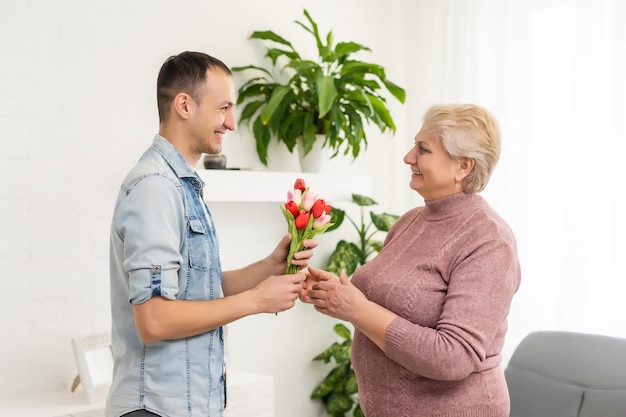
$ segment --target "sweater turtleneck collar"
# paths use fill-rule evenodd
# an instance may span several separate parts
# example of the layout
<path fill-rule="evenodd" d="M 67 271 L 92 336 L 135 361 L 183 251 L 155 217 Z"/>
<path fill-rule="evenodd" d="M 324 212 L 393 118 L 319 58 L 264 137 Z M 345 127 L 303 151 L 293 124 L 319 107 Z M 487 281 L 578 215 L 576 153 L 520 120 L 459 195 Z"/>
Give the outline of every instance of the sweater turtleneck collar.
<path fill-rule="evenodd" d="M 425 201 L 425 206 L 424 214 L 426 219 L 430 221 L 442 220 L 456 215 L 468 208 L 476 197 L 477 194 L 461 192 L 435 200 Z"/>

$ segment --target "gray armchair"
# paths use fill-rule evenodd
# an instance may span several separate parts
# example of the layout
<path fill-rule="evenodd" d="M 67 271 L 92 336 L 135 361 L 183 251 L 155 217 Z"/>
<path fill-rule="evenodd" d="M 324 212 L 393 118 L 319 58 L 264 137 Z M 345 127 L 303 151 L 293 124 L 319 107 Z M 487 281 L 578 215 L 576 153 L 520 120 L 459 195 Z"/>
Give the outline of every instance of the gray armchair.
<path fill-rule="evenodd" d="M 605 336 L 559 331 L 540 331 L 527 335 L 515 350 L 505 371 L 511 399 L 511 417 L 626 417 L 626 339 Z"/>

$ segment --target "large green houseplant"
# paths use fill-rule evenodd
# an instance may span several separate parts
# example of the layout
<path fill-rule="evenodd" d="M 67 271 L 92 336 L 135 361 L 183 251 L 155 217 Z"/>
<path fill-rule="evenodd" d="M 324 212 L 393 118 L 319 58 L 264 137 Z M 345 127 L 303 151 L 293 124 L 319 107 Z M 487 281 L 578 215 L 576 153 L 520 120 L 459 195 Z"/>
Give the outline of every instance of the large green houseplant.
<path fill-rule="evenodd" d="M 389 130 L 395 133 L 396 127 L 381 91 L 383 87 L 401 102 L 405 102 L 405 90 L 387 79 L 383 66 L 357 60 L 352 57 L 354 53 L 371 50 L 367 47 L 354 42 L 339 42 L 335 46 L 331 30 L 323 41 L 320 37 L 317 25 L 308 12 L 304 10 L 308 25 L 299 21 L 294 21 L 314 37 L 318 55 L 315 60 L 304 59 L 291 43 L 272 31 L 255 31 L 249 38 L 269 42 L 273 46 L 266 46 L 266 57 L 271 60 L 272 68 L 268 69 L 254 65 L 235 67 L 231 69 L 236 72 L 254 71 L 257 75 L 244 83 L 238 90 L 238 105 L 245 103 L 241 113 L 240 122 L 251 125 L 259 158 L 264 165 L 268 165 L 268 147 L 272 137 L 285 145 L 291 153 L 300 140 L 306 154 L 311 150 L 316 140 L 316 135 L 324 135 L 324 146 L 331 148 L 335 157 L 343 145 L 343 155 L 351 153 L 354 159 L 367 144 L 365 126 L 371 122 L 383 132 Z"/>
<path fill-rule="evenodd" d="M 335 342 L 313 359 L 313 361 L 334 362 L 333 367 L 324 379 L 314 390 L 311 395 L 311 399 L 319 399 L 323 403 L 328 415 L 332 417 L 342 417 L 347 416 L 362 417 L 363 414 L 357 400 L 358 388 L 355 374 L 351 362 L 350 354 L 352 343 L 351 331 L 344 325 L 338 322 L 333 328 L 335 332 L 343 341 Z M 360 219 L 358 223 L 342 210 L 333 208 L 332 214 L 335 228 L 340 226 L 344 219 L 348 219 L 356 231 L 359 239 L 355 242 L 339 241 L 328 262 L 327 270 L 338 275 L 343 268 L 350 277 L 358 266 L 365 264 L 376 253 L 380 252 L 383 241 L 374 237 L 380 232 L 387 232 L 399 217 L 394 214 L 369 212 L 369 221 L 366 221 L 364 207 L 379 204 L 371 198 L 357 194 L 352 194 L 352 202 L 360 206 Z"/>

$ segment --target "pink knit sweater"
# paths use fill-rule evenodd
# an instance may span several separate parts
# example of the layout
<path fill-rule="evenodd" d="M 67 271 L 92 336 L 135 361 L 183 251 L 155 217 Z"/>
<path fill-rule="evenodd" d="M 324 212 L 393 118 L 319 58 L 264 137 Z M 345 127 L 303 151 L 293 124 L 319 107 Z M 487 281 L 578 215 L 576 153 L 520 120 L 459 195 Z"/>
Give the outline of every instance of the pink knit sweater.
<path fill-rule="evenodd" d="M 388 326 L 384 352 L 357 330 L 352 350 L 352 362 L 358 379 L 360 402 L 366 417 L 509 417 L 509 396 L 501 365 L 501 352 L 507 327 L 507 318 L 512 298 L 520 283 L 520 271 L 514 234 L 480 195 L 461 193 L 431 202 L 410 211 L 399 219 L 387 236 L 383 250 L 371 261 L 357 270 L 351 281 L 371 300 L 400 315 Z"/>

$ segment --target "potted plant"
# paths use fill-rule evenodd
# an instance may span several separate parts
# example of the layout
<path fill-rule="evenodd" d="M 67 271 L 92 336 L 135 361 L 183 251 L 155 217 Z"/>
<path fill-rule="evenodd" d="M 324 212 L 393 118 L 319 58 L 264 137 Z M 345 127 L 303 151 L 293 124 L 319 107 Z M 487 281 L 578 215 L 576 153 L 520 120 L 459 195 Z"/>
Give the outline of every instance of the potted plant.
<path fill-rule="evenodd" d="M 256 148 L 260 161 L 267 166 L 268 160 L 268 146 L 273 136 L 292 153 L 298 142 L 306 155 L 311 150 L 319 134 L 324 146 L 333 150 L 332 158 L 343 148 L 343 155 L 351 154 L 354 159 L 367 144 L 365 126 L 371 122 L 383 132 L 389 130 L 395 133 L 396 127 L 381 90 L 385 89 L 401 102 L 405 102 L 405 90 L 387 79 L 383 66 L 357 60 L 352 57 L 354 53 L 371 50 L 367 47 L 354 42 L 340 42 L 335 45 L 330 30 L 323 41 L 320 37 L 317 25 L 308 12 L 303 10 L 308 23 L 295 22 L 313 36 L 317 49 L 318 57 L 313 60 L 303 58 L 290 42 L 272 31 L 255 31 L 249 38 L 270 42 L 272 46 L 266 46 L 266 57 L 271 60 L 272 69 L 251 65 L 231 68 L 234 72 L 253 71 L 258 74 L 244 83 L 238 90 L 238 105 L 245 103 L 241 113 L 240 122 L 252 125 L 252 132 L 256 142 Z"/>
<path fill-rule="evenodd" d="M 339 323 L 334 326 L 334 332 L 344 340 L 340 343 L 335 342 L 313 359 L 313 361 L 334 362 L 334 366 L 324 379 L 314 390 L 311 395 L 311 399 L 318 399 L 322 401 L 329 416 L 334 417 L 343 417 L 347 414 L 356 417 L 363 416 L 357 397 L 358 389 L 356 378 L 351 363 L 350 353 L 352 344 L 351 331 L 344 325 Z M 382 248 L 383 240 L 373 239 L 378 232 L 388 232 L 399 216 L 386 213 L 376 214 L 370 211 L 369 215 L 370 221 L 366 223 L 364 211 L 364 207 L 379 204 L 371 198 L 357 194 L 352 194 L 352 202 L 360 206 L 360 222 L 356 222 L 342 210 L 333 207 L 331 213 L 336 229 L 346 217 L 357 232 L 358 238 L 357 242 L 339 241 L 334 251 L 331 255 L 326 269 L 338 275 L 343 268 L 350 277 L 358 266 L 365 264 L 374 254 L 379 252 Z"/>

